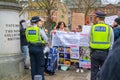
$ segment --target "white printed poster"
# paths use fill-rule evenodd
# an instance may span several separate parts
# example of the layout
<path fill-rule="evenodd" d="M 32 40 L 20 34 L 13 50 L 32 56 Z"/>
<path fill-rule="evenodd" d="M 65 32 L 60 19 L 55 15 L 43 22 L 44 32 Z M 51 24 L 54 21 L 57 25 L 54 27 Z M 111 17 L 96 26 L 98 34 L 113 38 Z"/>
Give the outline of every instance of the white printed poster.
<path fill-rule="evenodd" d="M 91 62 L 86 60 L 80 60 L 79 66 L 83 68 L 91 68 Z"/>
<path fill-rule="evenodd" d="M 52 35 L 52 46 L 74 46 L 72 45 L 79 46 L 89 46 L 89 34 L 87 33 L 82 32 L 84 33 L 77 33 L 71 32 L 67 33 L 65 32 L 56 32 L 56 33 Z"/>
<path fill-rule="evenodd" d="M 119 17 L 116 15 L 113 16 L 105 17 L 105 23 L 111 25 L 112 25 L 115 19 Z"/>
<path fill-rule="evenodd" d="M 87 48 L 83 48 L 83 47 L 87 47 L 89 48 L 89 35 L 90 27 L 86 28 L 88 27 L 84 28 L 85 29 L 87 29 L 86 31 L 84 30 L 84 31 L 79 33 L 77 32 L 58 32 L 58 31 L 52 35 L 52 46 L 57 48 L 58 49 L 58 53 L 59 57 L 58 59 L 59 65 L 72 65 L 72 64 L 80 61 L 80 64 L 78 64 L 84 68 L 89 67 L 90 63 L 89 65 L 90 61 L 89 54 L 88 54 L 89 52 Z M 80 46 L 84 46 L 82 47 Z"/>
<path fill-rule="evenodd" d="M 89 38 L 91 27 L 92 26 L 84 25 L 81 33 L 80 34 L 80 43 L 79 41 L 80 44 L 78 45 L 83 46 L 89 46 Z"/>
<path fill-rule="evenodd" d="M 70 49 L 71 47 L 70 54 L 71 52 L 70 57 L 72 59 L 79 59 L 80 58 L 79 51 L 79 46 L 71 46 Z"/>
<path fill-rule="evenodd" d="M 80 38 L 78 33 L 70 32 L 69 33 L 65 32 L 56 32 L 56 33 L 52 35 L 52 46 L 70 46 L 75 45 L 79 46 L 79 42 Z"/>
<path fill-rule="evenodd" d="M 91 29 L 91 26 L 87 25 L 84 25 L 82 29 L 82 33 L 87 34 L 89 34 Z"/>
<path fill-rule="evenodd" d="M 89 46 L 89 34 L 87 34 L 81 33 L 80 36 L 79 46 Z"/>

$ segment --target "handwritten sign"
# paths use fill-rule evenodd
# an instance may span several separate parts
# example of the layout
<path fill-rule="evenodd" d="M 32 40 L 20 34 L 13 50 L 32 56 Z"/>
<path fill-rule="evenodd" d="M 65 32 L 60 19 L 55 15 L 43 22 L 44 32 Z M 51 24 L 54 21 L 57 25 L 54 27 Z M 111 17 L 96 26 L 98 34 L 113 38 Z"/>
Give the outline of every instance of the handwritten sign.
<path fill-rule="evenodd" d="M 113 16 L 105 17 L 105 23 L 111 25 L 112 25 L 115 19 L 119 17 L 116 15 Z"/>

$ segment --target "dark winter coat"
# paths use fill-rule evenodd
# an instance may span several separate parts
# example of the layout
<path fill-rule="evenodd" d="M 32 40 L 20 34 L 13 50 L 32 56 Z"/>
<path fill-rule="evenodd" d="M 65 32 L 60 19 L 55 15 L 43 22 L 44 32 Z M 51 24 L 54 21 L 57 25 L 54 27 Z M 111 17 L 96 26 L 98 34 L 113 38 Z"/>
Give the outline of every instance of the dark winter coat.
<path fill-rule="evenodd" d="M 105 62 L 102 67 L 99 73 L 98 74 L 99 77 L 98 80 L 120 80 L 120 36 L 116 41 L 113 46 L 113 49 L 110 51 L 108 56 L 106 60 L 105 61 Z"/>
<path fill-rule="evenodd" d="M 114 40 L 115 42 L 118 38 L 120 34 L 120 24 L 117 28 L 116 26 L 113 30 L 114 32 Z"/>
<path fill-rule="evenodd" d="M 26 29 L 24 28 L 20 28 L 20 40 L 21 46 L 24 46 L 28 44 L 26 39 L 25 32 Z"/>

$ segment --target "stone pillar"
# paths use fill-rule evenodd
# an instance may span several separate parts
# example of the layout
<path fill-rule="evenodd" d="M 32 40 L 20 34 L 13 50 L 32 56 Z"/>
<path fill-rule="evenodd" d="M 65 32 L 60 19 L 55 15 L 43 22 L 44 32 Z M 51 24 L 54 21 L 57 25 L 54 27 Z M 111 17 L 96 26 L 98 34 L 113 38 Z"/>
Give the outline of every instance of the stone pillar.
<path fill-rule="evenodd" d="M 10 80 L 10 77 L 13 77 L 18 76 L 22 74 L 23 74 L 24 71 L 23 66 L 23 56 L 20 50 L 20 35 L 19 28 L 20 30 L 19 23 L 19 12 L 21 8 L 20 8 L 16 2 L 14 2 L 15 0 L 0 0 L 0 80 L 3 78 L 7 77 Z M 9 1 L 13 1 L 11 2 Z"/>

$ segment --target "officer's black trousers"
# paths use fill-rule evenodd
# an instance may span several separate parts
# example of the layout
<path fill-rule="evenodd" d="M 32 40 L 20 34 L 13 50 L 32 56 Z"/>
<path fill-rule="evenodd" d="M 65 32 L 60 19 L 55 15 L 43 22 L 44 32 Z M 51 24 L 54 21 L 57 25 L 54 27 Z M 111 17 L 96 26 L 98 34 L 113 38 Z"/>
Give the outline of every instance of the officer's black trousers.
<path fill-rule="evenodd" d="M 34 45 L 29 45 L 29 53 L 30 57 L 31 69 L 32 80 L 34 80 L 34 76 L 37 75 L 41 75 L 42 76 L 42 80 L 46 80 L 44 78 L 44 67 L 45 61 L 43 51 L 43 46 L 39 45 L 41 46 L 37 45 L 38 46 Z"/>
<path fill-rule="evenodd" d="M 108 54 L 108 50 L 93 50 L 92 48 L 91 53 L 91 80 L 96 80 L 97 74 L 105 60 Z"/>

